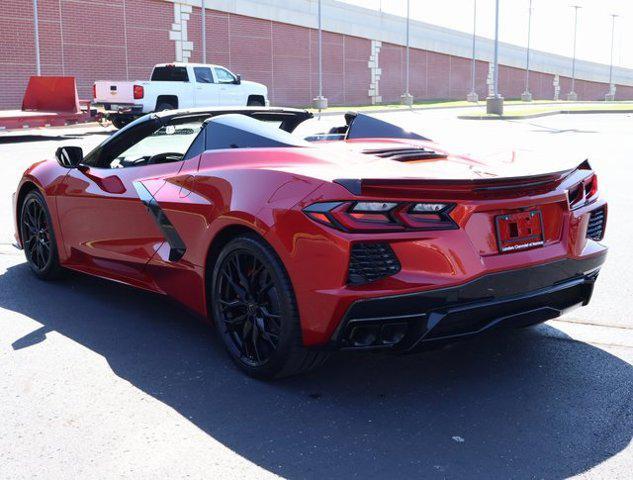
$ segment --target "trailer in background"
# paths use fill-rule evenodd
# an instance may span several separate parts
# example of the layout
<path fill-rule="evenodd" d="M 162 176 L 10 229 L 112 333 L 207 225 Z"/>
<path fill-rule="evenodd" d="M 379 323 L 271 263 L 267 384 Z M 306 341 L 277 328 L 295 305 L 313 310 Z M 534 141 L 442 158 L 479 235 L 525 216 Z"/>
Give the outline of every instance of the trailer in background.
<path fill-rule="evenodd" d="M 96 109 L 92 108 L 89 100 L 80 100 L 78 97 L 75 77 L 59 76 L 31 76 L 23 100 L 21 110 L 10 110 L 0 111 L 0 130 L 8 130 L 54 126 L 62 126 L 99 120 Z"/>

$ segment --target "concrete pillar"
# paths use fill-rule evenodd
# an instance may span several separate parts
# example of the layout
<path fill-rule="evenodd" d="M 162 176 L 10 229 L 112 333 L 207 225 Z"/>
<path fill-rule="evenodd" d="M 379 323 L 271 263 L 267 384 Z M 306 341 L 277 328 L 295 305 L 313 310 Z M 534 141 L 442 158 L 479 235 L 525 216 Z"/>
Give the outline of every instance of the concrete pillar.
<path fill-rule="evenodd" d="M 486 107 L 487 114 L 503 115 L 504 105 L 504 98 L 500 95 L 495 96 L 491 96 L 486 99 Z"/>

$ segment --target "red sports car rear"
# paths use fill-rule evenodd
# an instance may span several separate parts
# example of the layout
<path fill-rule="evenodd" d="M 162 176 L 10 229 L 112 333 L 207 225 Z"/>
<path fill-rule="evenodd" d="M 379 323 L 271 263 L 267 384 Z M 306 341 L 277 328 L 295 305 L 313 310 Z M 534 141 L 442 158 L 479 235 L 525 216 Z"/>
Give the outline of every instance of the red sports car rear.
<path fill-rule="evenodd" d="M 571 167 L 541 171 L 513 155 L 510 162 L 489 163 L 449 153 L 425 138 L 363 115 L 349 114 L 345 125 L 305 141 L 289 134 L 311 114 L 299 110 L 264 108 L 177 111 L 144 117 L 125 128 L 84 157 L 80 150 L 67 147 L 58 151 L 57 160 L 38 163 L 26 171 L 15 198 L 16 236 L 35 274 L 48 279 L 67 268 L 107 278 L 172 297 L 214 324 L 232 358 L 247 374 L 267 378 L 296 374 L 319 366 L 333 349 L 384 349 L 405 352 L 503 327 L 514 328 L 542 322 L 588 303 L 607 249 L 602 245 L 608 208 L 599 193 L 597 176 L 586 161 Z"/>

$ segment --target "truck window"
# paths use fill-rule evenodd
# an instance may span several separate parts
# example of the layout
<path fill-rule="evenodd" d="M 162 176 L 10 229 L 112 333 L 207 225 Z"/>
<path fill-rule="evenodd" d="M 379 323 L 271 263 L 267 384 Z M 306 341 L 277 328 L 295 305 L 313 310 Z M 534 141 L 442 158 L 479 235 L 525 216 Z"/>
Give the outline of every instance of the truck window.
<path fill-rule="evenodd" d="M 186 67 L 165 66 L 163 67 L 155 67 L 152 74 L 151 81 L 163 81 L 184 82 L 188 82 L 189 80 Z"/>
<path fill-rule="evenodd" d="M 225 69 L 220 67 L 215 67 L 215 73 L 219 83 L 234 83 L 236 80 L 236 78 L 232 73 Z"/>
<path fill-rule="evenodd" d="M 211 69 L 207 67 L 194 67 L 194 72 L 196 79 L 197 83 L 203 83 L 207 84 L 214 83 L 212 78 Z"/>

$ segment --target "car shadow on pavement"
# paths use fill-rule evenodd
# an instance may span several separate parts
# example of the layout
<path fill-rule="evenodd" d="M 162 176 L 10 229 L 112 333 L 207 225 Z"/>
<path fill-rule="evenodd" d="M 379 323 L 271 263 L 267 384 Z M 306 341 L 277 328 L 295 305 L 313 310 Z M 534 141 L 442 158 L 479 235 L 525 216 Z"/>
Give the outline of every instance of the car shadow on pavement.
<path fill-rule="evenodd" d="M 633 366 L 599 348 L 572 340 L 549 325 L 471 341 L 444 349 L 411 356 L 336 354 L 322 369 L 307 376 L 266 383 L 246 378 L 232 364 L 210 328 L 187 315 L 179 307 L 152 295 L 73 273 L 59 282 L 47 283 L 34 279 L 25 263 L 10 267 L 0 278 L 0 307 L 28 316 L 43 326 L 14 342 L 13 349 L 24 349 L 46 341 L 46 333 L 55 331 L 103 356 L 117 375 L 172 408 L 209 435 L 243 457 L 269 471 L 288 478 L 566 478 L 590 469 L 625 449 L 633 437 L 633 424 L 630 407 L 633 379 Z"/>

